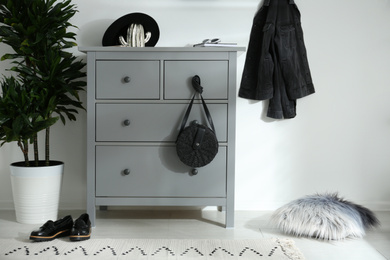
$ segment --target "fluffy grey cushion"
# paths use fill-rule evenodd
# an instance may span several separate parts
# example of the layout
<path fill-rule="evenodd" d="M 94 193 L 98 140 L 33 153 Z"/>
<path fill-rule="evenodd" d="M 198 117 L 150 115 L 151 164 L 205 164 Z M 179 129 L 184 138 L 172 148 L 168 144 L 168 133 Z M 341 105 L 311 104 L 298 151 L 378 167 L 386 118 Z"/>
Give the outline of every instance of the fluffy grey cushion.
<path fill-rule="evenodd" d="M 338 240 L 350 237 L 362 238 L 365 234 L 365 229 L 373 227 L 380 223 L 372 211 L 361 206 L 340 198 L 337 193 L 334 194 L 326 194 L 322 195 L 318 194 L 302 198 L 291 202 L 283 206 L 274 212 L 271 218 L 272 222 L 285 233 L 297 236 L 313 237 L 314 238 L 328 240 Z"/>

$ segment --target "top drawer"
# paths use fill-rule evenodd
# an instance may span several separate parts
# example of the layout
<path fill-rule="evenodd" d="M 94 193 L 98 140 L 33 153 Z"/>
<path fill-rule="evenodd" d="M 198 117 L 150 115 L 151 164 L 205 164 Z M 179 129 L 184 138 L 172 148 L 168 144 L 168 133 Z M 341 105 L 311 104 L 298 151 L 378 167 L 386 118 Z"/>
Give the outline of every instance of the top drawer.
<path fill-rule="evenodd" d="M 189 99 L 194 92 L 192 85 L 192 77 L 196 75 L 200 77 L 203 88 L 203 97 L 206 99 L 228 99 L 228 61 L 222 60 L 196 61 L 180 60 L 165 61 L 164 66 L 164 99 Z"/>
<path fill-rule="evenodd" d="M 159 76 L 160 74 L 159 61 L 137 61 L 134 60 L 130 61 L 97 61 L 96 66 L 96 99 L 159 99 L 159 84 L 160 80 Z"/>

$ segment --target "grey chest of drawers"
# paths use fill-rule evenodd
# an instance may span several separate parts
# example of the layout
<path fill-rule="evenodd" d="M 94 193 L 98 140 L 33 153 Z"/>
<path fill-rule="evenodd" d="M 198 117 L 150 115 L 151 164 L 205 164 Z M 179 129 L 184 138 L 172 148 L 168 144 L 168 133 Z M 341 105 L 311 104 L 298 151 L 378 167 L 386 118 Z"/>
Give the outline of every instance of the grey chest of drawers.
<path fill-rule="evenodd" d="M 226 210 L 225 226 L 234 227 L 235 135 L 236 83 L 236 67 L 237 53 L 246 50 L 242 47 L 222 48 L 175 48 L 165 47 L 143 48 L 101 47 L 81 47 L 80 51 L 87 53 L 88 74 L 87 105 L 87 211 L 94 226 L 97 206 L 220 206 Z M 209 165 L 198 169 L 198 173 L 194 174 L 191 168 L 181 163 L 176 154 L 175 143 L 180 123 L 193 92 L 191 80 L 194 75 L 199 75 L 204 89 L 203 94 L 213 118 L 220 146 L 217 156 Z M 195 119 L 207 124 L 198 100 L 191 113 L 189 121 Z"/>

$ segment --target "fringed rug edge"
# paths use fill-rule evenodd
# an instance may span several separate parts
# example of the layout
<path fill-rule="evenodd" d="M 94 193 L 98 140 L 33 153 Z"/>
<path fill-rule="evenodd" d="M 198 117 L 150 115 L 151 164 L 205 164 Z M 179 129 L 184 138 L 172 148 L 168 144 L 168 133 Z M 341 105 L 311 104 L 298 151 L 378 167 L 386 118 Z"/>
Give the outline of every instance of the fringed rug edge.
<path fill-rule="evenodd" d="M 305 258 L 301 251 L 300 251 L 298 247 L 296 247 L 295 243 L 293 240 L 286 238 L 280 239 L 282 238 L 272 238 L 273 241 L 279 244 L 285 255 L 292 260 L 305 260 Z"/>

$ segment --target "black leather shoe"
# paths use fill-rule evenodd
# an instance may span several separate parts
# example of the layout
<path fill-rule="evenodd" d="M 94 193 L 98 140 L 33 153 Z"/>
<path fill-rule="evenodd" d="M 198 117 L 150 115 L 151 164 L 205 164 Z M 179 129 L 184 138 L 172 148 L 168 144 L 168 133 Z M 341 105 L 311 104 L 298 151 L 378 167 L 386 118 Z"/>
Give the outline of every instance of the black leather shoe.
<path fill-rule="evenodd" d="M 87 240 L 90 238 L 91 234 L 91 224 L 88 213 L 83 213 L 79 218 L 75 220 L 74 225 L 71 231 L 70 238 L 71 241 L 80 241 Z"/>
<path fill-rule="evenodd" d="M 56 238 L 70 235 L 73 224 L 73 220 L 71 216 L 69 215 L 53 222 L 52 220 L 47 221 L 43 226 L 38 229 L 40 230 L 32 231 L 29 239 L 38 242 L 46 241 L 50 241 Z"/>

